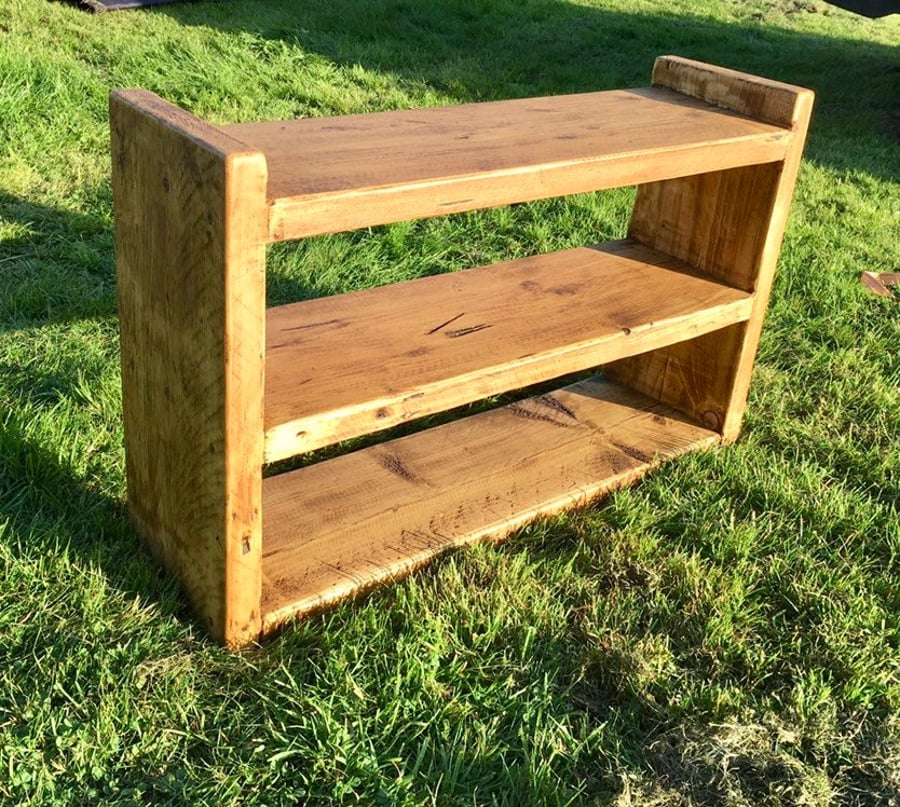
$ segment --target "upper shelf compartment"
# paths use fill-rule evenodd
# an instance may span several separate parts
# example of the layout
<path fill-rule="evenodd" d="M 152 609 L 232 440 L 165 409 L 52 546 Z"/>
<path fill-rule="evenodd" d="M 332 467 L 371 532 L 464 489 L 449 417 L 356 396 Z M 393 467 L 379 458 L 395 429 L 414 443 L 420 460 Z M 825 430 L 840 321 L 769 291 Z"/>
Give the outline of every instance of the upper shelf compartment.
<path fill-rule="evenodd" d="M 410 219 L 445 214 L 782 160 L 791 138 L 791 130 L 745 117 L 661 87 L 345 116 L 220 126 L 220 130 L 265 154 L 269 172 L 270 239 L 278 241 Z"/>

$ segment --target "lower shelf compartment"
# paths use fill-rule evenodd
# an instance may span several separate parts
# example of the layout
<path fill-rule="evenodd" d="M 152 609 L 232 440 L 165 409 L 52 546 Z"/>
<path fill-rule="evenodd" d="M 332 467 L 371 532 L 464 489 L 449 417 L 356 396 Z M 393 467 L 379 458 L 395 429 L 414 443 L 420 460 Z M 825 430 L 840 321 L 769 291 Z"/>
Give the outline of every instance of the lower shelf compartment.
<path fill-rule="evenodd" d="M 679 413 L 606 379 L 594 378 L 542 395 L 263 480 L 263 626 L 266 631 L 294 616 L 309 613 L 381 582 L 406 574 L 442 552 L 484 538 L 502 538 L 540 516 L 583 505 L 613 489 L 629 484 L 665 459 L 719 442 L 719 434 L 690 422 Z"/>

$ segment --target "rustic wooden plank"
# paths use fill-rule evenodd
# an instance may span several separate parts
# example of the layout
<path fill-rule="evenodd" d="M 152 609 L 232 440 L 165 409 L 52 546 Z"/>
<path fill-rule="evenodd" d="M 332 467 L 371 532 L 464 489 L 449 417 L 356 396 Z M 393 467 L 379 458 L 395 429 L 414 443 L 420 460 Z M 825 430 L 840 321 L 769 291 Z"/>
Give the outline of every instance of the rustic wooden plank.
<path fill-rule="evenodd" d="M 271 309 L 267 320 L 266 459 L 272 461 L 496 394 L 716 330 L 748 318 L 752 305 L 751 295 L 694 273 L 686 263 L 627 240 L 524 259 Z"/>
<path fill-rule="evenodd" d="M 755 290 L 759 276 L 760 251 L 766 240 L 770 223 L 773 193 L 781 178 L 781 163 L 712 172 L 639 186 L 629 230 L 629 237 L 675 256 L 717 278 L 749 291 Z"/>
<path fill-rule="evenodd" d="M 814 97 L 812 91 L 675 57 L 662 57 L 655 63 L 653 84 L 699 96 L 706 101 L 758 116 L 789 129 L 794 134 L 783 160 L 772 164 L 719 171 L 647 184 L 639 188 L 629 230 L 632 238 L 685 260 L 701 270 L 728 283 L 755 292 L 752 315 L 748 323 L 721 333 L 722 339 L 704 337 L 691 344 L 677 344 L 608 365 L 605 369 L 610 376 L 683 411 L 695 420 L 720 429 L 728 441 L 738 437 L 754 361 L 809 121 Z"/>
<path fill-rule="evenodd" d="M 605 364 L 604 371 L 607 375 L 658 400 L 665 402 L 679 411 L 686 413 L 706 427 L 722 433 L 727 426 L 728 406 L 731 401 L 739 366 L 734 362 L 734 356 L 746 338 L 747 321 L 696 338 L 663 347 L 634 357 Z"/>
<path fill-rule="evenodd" d="M 813 91 L 798 86 L 677 56 L 667 55 L 655 59 L 652 77 L 652 87 L 669 89 L 759 121 L 794 130 L 801 121 L 806 106 L 812 107 Z"/>
<path fill-rule="evenodd" d="M 611 382 L 595 379 L 289 473 L 264 480 L 263 626 L 267 630 L 293 616 L 313 611 L 380 582 L 408 572 L 447 549 L 487 537 L 500 538 L 540 516 L 587 504 L 606 491 L 630 483 L 664 459 L 719 442 L 717 433 L 694 425 L 670 409 Z"/>
<path fill-rule="evenodd" d="M 233 647 L 258 637 L 260 629 L 262 408 L 263 386 L 266 163 L 263 157 L 211 126 L 143 90 L 113 93 L 110 100 L 119 306 L 129 510 L 139 534 L 178 577 L 211 635 Z"/>
<path fill-rule="evenodd" d="M 738 115 L 664 88 L 593 93 L 292 121 L 239 124 L 220 128 L 265 153 L 269 165 L 270 237 L 276 241 L 379 224 L 620 186 L 783 159 L 791 134 L 783 128 Z"/>

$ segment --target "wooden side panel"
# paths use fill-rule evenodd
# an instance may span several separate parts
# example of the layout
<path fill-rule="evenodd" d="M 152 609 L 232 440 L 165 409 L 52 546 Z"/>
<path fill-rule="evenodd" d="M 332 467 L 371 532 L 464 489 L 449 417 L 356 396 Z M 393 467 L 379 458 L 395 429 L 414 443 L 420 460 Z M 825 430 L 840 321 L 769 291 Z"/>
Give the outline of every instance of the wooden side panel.
<path fill-rule="evenodd" d="M 628 234 L 636 240 L 679 258 L 713 276 L 745 291 L 755 291 L 759 278 L 760 258 L 768 233 L 774 199 L 782 172 L 781 162 L 707 173 L 639 186 Z"/>
<path fill-rule="evenodd" d="M 745 340 L 748 323 L 744 322 L 629 359 L 624 359 L 604 366 L 604 374 L 684 413 L 690 413 L 691 417 L 708 428 L 724 434 L 728 412 L 726 406 L 731 400 L 736 381 L 738 366 L 731 360 Z"/>
<path fill-rule="evenodd" d="M 647 184 L 639 188 L 629 230 L 630 237 L 682 259 L 725 282 L 755 293 L 750 322 L 713 335 L 607 365 L 605 371 L 612 377 L 684 411 L 688 415 L 721 430 L 726 440 L 734 440 L 740 429 L 753 364 L 774 275 L 813 102 L 811 91 L 674 57 L 662 57 L 655 62 L 654 83 L 783 127 L 792 134 L 785 160 Z"/>
<path fill-rule="evenodd" d="M 316 610 L 349 595 L 408 572 L 450 548 L 485 538 L 501 538 L 540 516 L 587 504 L 606 491 L 631 483 L 660 462 L 690 450 L 718 444 L 718 434 L 691 423 L 671 409 L 606 380 L 594 379 L 279 476 L 264 480 L 264 629 L 294 616 Z"/>
<path fill-rule="evenodd" d="M 235 647 L 258 637 L 260 630 L 261 548 L 261 473 L 263 442 L 264 261 L 267 224 L 265 203 L 266 165 L 264 157 L 185 112 L 144 91 L 115 92 L 110 99 L 117 265 L 129 510 L 137 530 L 167 567 L 176 573 L 213 638 Z"/>

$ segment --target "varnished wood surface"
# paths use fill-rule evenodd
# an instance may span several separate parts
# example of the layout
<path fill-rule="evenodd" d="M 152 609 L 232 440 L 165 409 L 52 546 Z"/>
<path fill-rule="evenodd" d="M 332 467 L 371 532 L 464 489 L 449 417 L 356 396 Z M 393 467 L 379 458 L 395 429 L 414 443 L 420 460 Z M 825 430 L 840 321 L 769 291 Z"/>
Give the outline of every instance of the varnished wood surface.
<path fill-rule="evenodd" d="M 661 87 L 345 116 L 222 126 L 223 130 L 265 154 L 269 166 L 270 238 L 279 240 L 625 185 L 783 159 L 791 134 L 783 128 L 753 120 Z"/>
<path fill-rule="evenodd" d="M 644 185 L 638 188 L 628 234 L 636 240 L 684 260 L 712 276 L 749 291 L 755 290 L 759 278 L 760 254 L 769 230 L 773 196 L 782 175 L 782 163 L 711 172 Z"/>
<path fill-rule="evenodd" d="M 271 309 L 267 320 L 266 427 L 266 459 L 272 461 L 509 390 L 706 333 L 746 319 L 753 303 L 750 295 L 693 273 L 687 264 L 633 242 L 622 241 L 534 257 Z"/>
<path fill-rule="evenodd" d="M 406 573 L 449 548 L 484 538 L 501 538 L 539 516 L 586 504 L 613 488 L 630 483 L 659 462 L 689 450 L 717 444 L 717 433 L 691 424 L 681 416 L 643 396 L 606 381 L 592 380 L 302 469 L 264 480 L 263 629 L 268 629 L 296 614 L 311 612 L 371 585 Z"/>
<path fill-rule="evenodd" d="M 181 582 L 205 626 L 216 639 L 233 647 L 259 637 L 261 572 L 260 511 L 261 494 L 266 172 L 264 158 L 202 121 L 146 92 L 113 93 L 110 104 L 117 259 L 117 270 L 129 511 L 140 535 Z"/>

